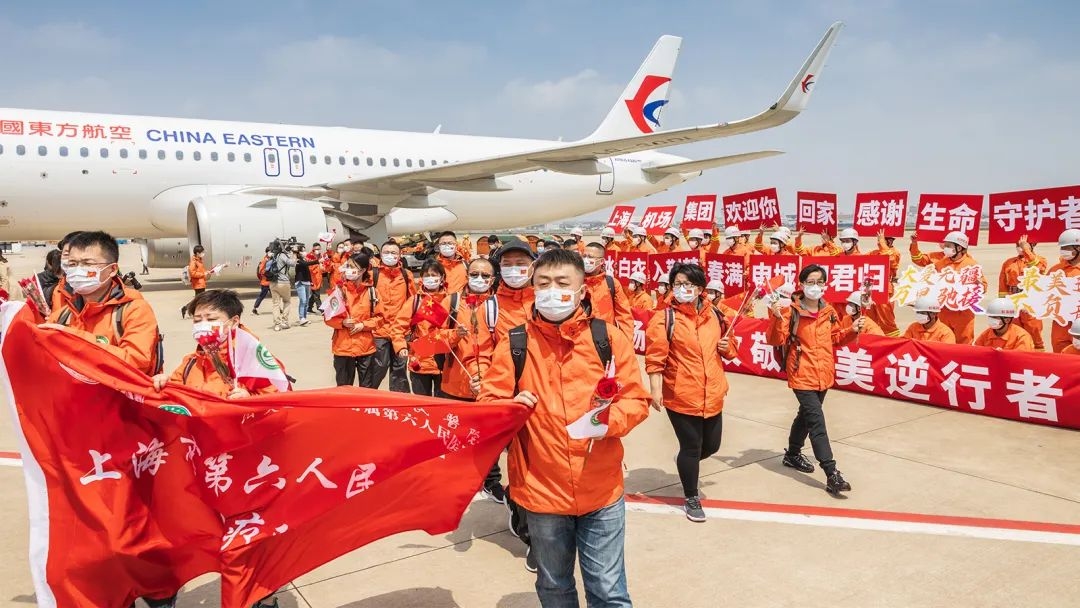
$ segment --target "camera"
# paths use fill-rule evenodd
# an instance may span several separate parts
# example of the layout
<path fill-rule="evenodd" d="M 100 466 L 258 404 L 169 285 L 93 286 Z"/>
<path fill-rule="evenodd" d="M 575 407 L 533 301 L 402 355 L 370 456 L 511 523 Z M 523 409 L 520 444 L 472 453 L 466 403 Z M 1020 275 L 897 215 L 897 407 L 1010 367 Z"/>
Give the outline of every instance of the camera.
<path fill-rule="evenodd" d="M 297 238 L 294 236 L 287 239 L 278 238 L 270 242 L 269 247 L 273 255 L 278 255 L 287 251 L 295 252 L 299 250 L 300 244 Z"/>
<path fill-rule="evenodd" d="M 120 278 L 123 284 L 137 290 L 141 290 L 143 286 L 141 282 L 137 279 L 135 271 L 130 271 L 124 275 Z"/>

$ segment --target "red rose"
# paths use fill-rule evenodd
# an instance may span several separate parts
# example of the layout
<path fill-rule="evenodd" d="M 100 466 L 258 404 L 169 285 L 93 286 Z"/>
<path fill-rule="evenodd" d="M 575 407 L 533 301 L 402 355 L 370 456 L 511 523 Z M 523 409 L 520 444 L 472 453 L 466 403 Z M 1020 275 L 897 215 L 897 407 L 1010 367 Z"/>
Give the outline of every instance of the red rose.
<path fill-rule="evenodd" d="M 409 363 L 410 370 L 414 372 L 419 373 L 420 369 L 420 361 L 415 359 Z"/>
<path fill-rule="evenodd" d="M 484 296 L 480 294 L 467 294 L 466 297 L 466 304 L 471 308 L 476 308 L 481 302 Z"/>
<path fill-rule="evenodd" d="M 605 377 L 598 382 L 595 392 L 596 398 L 603 400 L 612 400 L 618 393 L 621 387 L 616 379 Z"/>

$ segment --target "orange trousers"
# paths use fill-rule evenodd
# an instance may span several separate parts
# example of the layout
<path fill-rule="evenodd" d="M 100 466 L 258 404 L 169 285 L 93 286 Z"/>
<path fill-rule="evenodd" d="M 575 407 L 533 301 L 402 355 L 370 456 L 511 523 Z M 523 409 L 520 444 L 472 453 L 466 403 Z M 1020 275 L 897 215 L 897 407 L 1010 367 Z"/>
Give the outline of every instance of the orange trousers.
<path fill-rule="evenodd" d="M 900 332 L 896 322 L 894 303 L 890 301 L 884 304 L 875 304 L 867 309 L 866 313 L 869 318 L 878 324 L 884 334 L 890 337 L 899 337 Z"/>
<path fill-rule="evenodd" d="M 952 329 L 955 335 L 957 344 L 972 344 L 975 336 L 975 313 L 969 310 L 961 311 L 955 311 L 948 309 L 943 309 L 939 314 L 939 321 Z"/>
<path fill-rule="evenodd" d="M 1042 320 L 1035 318 L 1025 311 L 1021 311 L 1018 319 L 1017 324 L 1031 335 L 1034 345 L 1035 351 L 1045 351 L 1045 346 L 1043 336 L 1044 325 Z"/>

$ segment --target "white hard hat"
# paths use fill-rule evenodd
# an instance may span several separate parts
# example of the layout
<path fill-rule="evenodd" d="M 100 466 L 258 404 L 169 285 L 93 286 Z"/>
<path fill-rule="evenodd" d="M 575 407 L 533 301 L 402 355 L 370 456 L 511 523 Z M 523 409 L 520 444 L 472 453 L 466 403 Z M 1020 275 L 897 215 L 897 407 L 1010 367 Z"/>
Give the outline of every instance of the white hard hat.
<path fill-rule="evenodd" d="M 790 298 L 795 293 L 795 288 L 793 284 L 789 283 L 785 283 L 779 287 L 775 291 L 779 296 Z"/>
<path fill-rule="evenodd" d="M 1016 318 L 1019 314 L 1013 301 L 1007 298 L 996 298 L 987 304 L 987 315 L 993 317 L 1003 317 Z"/>
<path fill-rule="evenodd" d="M 574 227 L 570 232 L 571 235 L 574 236 L 581 238 L 583 235 L 583 230 L 579 227 Z"/>
<path fill-rule="evenodd" d="M 680 230 L 674 227 L 671 227 L 666 230 L 664 234 L 667 236 L 672 236 L 677 239 L 681 236 Z"/>
<path fill-rule="evenodd" d="M 719 292 L 724 292 L 724 285 L 722 281 L 713 279 L 707 283 L 706 290 L 713 290 Z"/>
<path fill-rule="evenodd" d="M 725 228 L 724 233 L 726 238 L 734 238 L 742 235 L 742 233 L 737 226 L 729 226 Z"/>
<path fill-rule="evenodd" d="M 699 229 L 691 229 L 688 234 L 687 239 L 693 239 L 704 240 L 704 232 Z"/>
<path fill-rule="evenodd" d="M 631 227 L 631 234 L 636 237 L 639 236 L 643 237 L 647 236 L 647 231 L 643 227 L 635 225 L 635 226 Z"/>
<path fill-rule="evenodd" d="M 1076 319 L 1072 324 L 1069 330 L 1069 334 L 1074 337 L 1080 337 L 1080 319 Z"/>
<path fill-rule="evenodd" d="M 639 272 L 634 272 L 630 275 L 629 279 L 640 284 L 644 285 L 647 281 L 646 275 L 642 272 L 638 271 Z"/>
<path fill-rule="evenodd" d="M 657 280 L 657 283 L 668 284 L 670 284 L 670 276 L 666 274 L 662 274 Z"/>
<path fill-rule="evenodd" d="M 601 232 L 601 237 L 614 239 L 617 234 L 614 228 L 610 227 L 605 227 Z"/>
<path fill-rule="evenodd" d="M 1080 229 L 1067 229 L 1060 234 L 1058 241 L 1058 245 L 1061 247 L 1073 247 L 1080 246 Z"/>
<path fill-rule="evenodd" d="M 779 233 L 791 234 L 791 229 L 785 226 L 778 226 L 775 231 Z"/>
<path fill-rule="evenodd" d="M 711 236 L 713 233 L 713 229 L 711 228 L 706 228 L 702 230 L 703 234 L 707 237 Z"/>
<path fill-rule="evenodd" d="M 947 234 L 944 240 L 945 243 L 952 243 L 957 245 L 962 248 L 967 249 L 969 246 L 969 240 L 966 234 L 956 231 L 954 231 Z"/>
<path fill-rule="evenodd" d="M 777 231 L 770 235 L 770 240 L 775 240 L 779 241 L 784 245 L 788 245 L 790 238 L 790 233 L 786 232 Z"/>
<path fill-rule="evenodd" d="M 851 228 L 847 228 L 840 231 L 838 238 L 842 240 L 846 239 L 859 240 L 859 235 L 857 231 Z"/>
<path fill-rule="evenodd" d="M 852 292 L 847 298 L 845 302 L 861 307 L 863 306 L 863 300 L 862 302 L 863 295 L 861 291 Z"/>
<path fill-rule="evenodd" d="M 924 296 L 915 300 L 913 304 L 915 312 L 930 313 L 941 313 L 941 307 L 936 298 L 928 296 Z"/>

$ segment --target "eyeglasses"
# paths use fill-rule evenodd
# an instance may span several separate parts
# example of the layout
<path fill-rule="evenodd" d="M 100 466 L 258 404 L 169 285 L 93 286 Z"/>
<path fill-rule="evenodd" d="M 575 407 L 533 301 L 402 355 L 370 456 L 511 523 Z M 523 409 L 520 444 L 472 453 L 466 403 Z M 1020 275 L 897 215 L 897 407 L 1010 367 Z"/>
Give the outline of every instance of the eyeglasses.
<path fill-rule="evenodd" d="M 69 258 L 64 264 L 66 267 L 77 268 L 75 267 L 98 268 L 102 268 L 112 264 L 109 262 L 103 262 L 91 260 L 78 260 Z"/>
<path fill-rule="evenodd" d="M 811 286 L 815 285 L 820 286 L 825 286 L 827 285 L 827 281 L 821 280 L 823 281 L 807 281 L 803 282 L 804 285 Z"/>
<path fill-rule="evenodd" d="M 676 288 L 692 288 L 697 287 L 693 283 L 687 282 L 676 282 L 671 285 Z"/>
<path fill-rule="evenodd" d="M 472 272 L 468 273 L 468 278 L 476 278 L 491 279 L 493 278 L 493 274 L 484 273 L 476 272 Z"/>

